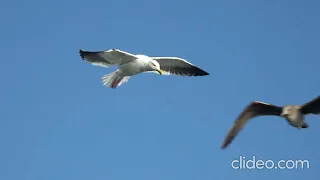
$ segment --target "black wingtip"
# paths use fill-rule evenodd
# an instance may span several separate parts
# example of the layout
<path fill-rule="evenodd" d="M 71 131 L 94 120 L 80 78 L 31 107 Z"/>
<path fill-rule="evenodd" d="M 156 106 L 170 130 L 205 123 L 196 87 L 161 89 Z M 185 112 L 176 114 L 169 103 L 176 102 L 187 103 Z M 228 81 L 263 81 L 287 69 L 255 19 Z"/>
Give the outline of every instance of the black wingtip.
<path fill-rule="evenodd" d="M 204 71 L 203 76 L 211 75 L 208 73 L 208 72 Z"/>
<path fill-rule="evenodd" d="M 226 147 L 225 143 L 224 145 L 223 143 L 220 148 L 221 149 L 225 149 Z"/>
<path fill-rule="evenodd" d="M 224 150 L 225 149 L 229 146 L 233 138 L 231 140 L 229 139 L 230 140 L 225 140 L 221 146 L 220 149 Z"/>
<path fill-rule="evenodd" d="M 80 56 L 84 61 L 84 57 L 85 51 L 84 52 L 81 48 L 79 51 Z"/>
<path fill-rule="evenodd" d="M 206 76 L 211 75 L 209 73 L 205 71 L 198 67 L 196 67 L 195 71 L 195 75 L 198 76 Z"/>

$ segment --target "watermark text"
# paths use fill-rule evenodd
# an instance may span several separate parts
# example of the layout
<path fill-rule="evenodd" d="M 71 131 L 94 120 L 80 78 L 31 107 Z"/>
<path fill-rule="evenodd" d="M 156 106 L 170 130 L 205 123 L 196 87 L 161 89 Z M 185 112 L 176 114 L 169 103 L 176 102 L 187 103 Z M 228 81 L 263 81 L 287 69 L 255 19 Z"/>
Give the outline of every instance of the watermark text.
<path fill-rule="evenodd" d="M 231 164 L 232 168 L 235 169 L 308 169 L 310 168 L 310 164 L 308 160 L 280 160 L 276 161 L 272 160 L 265 160 L 257 159 L 255 155 L 251 158 L 247 158 L 243 156 L 240 156 L 239 158 L 232 161 Z"/>

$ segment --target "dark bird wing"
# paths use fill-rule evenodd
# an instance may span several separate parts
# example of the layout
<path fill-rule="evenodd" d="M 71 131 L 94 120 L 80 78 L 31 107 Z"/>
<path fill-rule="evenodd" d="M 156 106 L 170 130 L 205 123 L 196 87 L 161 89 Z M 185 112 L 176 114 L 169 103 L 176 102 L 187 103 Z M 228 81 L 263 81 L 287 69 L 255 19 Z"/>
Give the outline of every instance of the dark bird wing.
<path fill-rule="evenodd" d="M 250 119 L 251 119 L 258 116 L 272 115 L 279 116 L 282 112 L 282 107 L 274 106 L 276 105 L 267 104 L 262 102 L 254 101 L 248 105 L 238 117 L 235 121 L 232 127 L 229 131 L 225 138 L 225 139 L 221 147 L 223 149 L 227 147 L 233 140 Z"/>
<path fill-rule="evenodd" d="M 209 75 L 209 73 L 203 70 L 187 61 L 181 58 L 175 57 L 150 57 L 153 59 L 157 61 L 160 65 L 160 69 L 164 71 L 166 73 L 163 73 L 168 75 L 172 74 L 186 76 L 204 76 Z"/>
<path fill-rule="evenodd" d="M 320 96 L 318 96 L 318 97 L 310 101 L 303 105 L 302 104 L 301 111 L 304 114 L 319 114 L 320 112 Z"/>

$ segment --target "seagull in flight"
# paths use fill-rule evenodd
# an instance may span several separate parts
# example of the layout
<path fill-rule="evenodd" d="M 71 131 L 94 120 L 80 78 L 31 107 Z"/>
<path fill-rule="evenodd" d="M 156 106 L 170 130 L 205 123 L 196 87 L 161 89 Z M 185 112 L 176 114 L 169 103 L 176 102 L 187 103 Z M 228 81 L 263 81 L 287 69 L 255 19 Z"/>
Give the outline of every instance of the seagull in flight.
<path fill-rule="evenodd" d="M 221 149 L 225 149 L 233 140 L 244 126 L 246 125 L 249 120 L 259 116 L 276 116 L 283 117 L 291 126 L 299 129 L 304 128 L 308 128 L 309 126 L 304 120 L 306 115 L 311 114 L 320 115 L 320 95 L 314 99 L 308 102 L 301 106 L 297 105 L 278 106 L 257 101 L 251 102 L 243 111 L 238 117 L 235 121 L 232 127 L 227 134 L 221 147 Z"/>
<path fill-rule="evenodd" d="M 130 77 L 144 72 L 149 72 L 158 73 L 161 75 L 168 75 L 195 76 L 205 76 L 210 74 L 203 70 L 192 64 L 184 59 L 177 57 L 151 57 L 144 55 L 137 54 L 137 55 L 122 51 L 118 49 L 109 49 L 111 50 L 99 51 L 94 52 L 90 51 L 79 50 L 80 56 L 82 59 L 94 65 L 103 67 L 108 68 L 117 65 L 119 66 L 119 69 L 109 74 L 104 75 L 102 78 L 103 84 L 108 87 L 115 89 L 116 87 L 120 86 L 128 81 Z"/>

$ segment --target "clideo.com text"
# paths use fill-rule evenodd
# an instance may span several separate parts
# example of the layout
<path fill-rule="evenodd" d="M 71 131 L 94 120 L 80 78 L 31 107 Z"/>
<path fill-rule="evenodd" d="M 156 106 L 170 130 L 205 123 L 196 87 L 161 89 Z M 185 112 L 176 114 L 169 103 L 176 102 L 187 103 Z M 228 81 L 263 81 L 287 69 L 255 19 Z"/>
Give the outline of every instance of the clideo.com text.
<path fill-rule="evenodd" d="M 233 169 L 280 169 L 308 169 L 310 168 L 310 164 L 308 160 L 280 160 L 276 161 L 272 160 L 265 160 L 257 159 L 256 156 L 252 156 L 252 158 L 247 158 L 243 156 L 238 156 L 240 157 L 236 159 L 231 162 L 231 165 Z"/>

